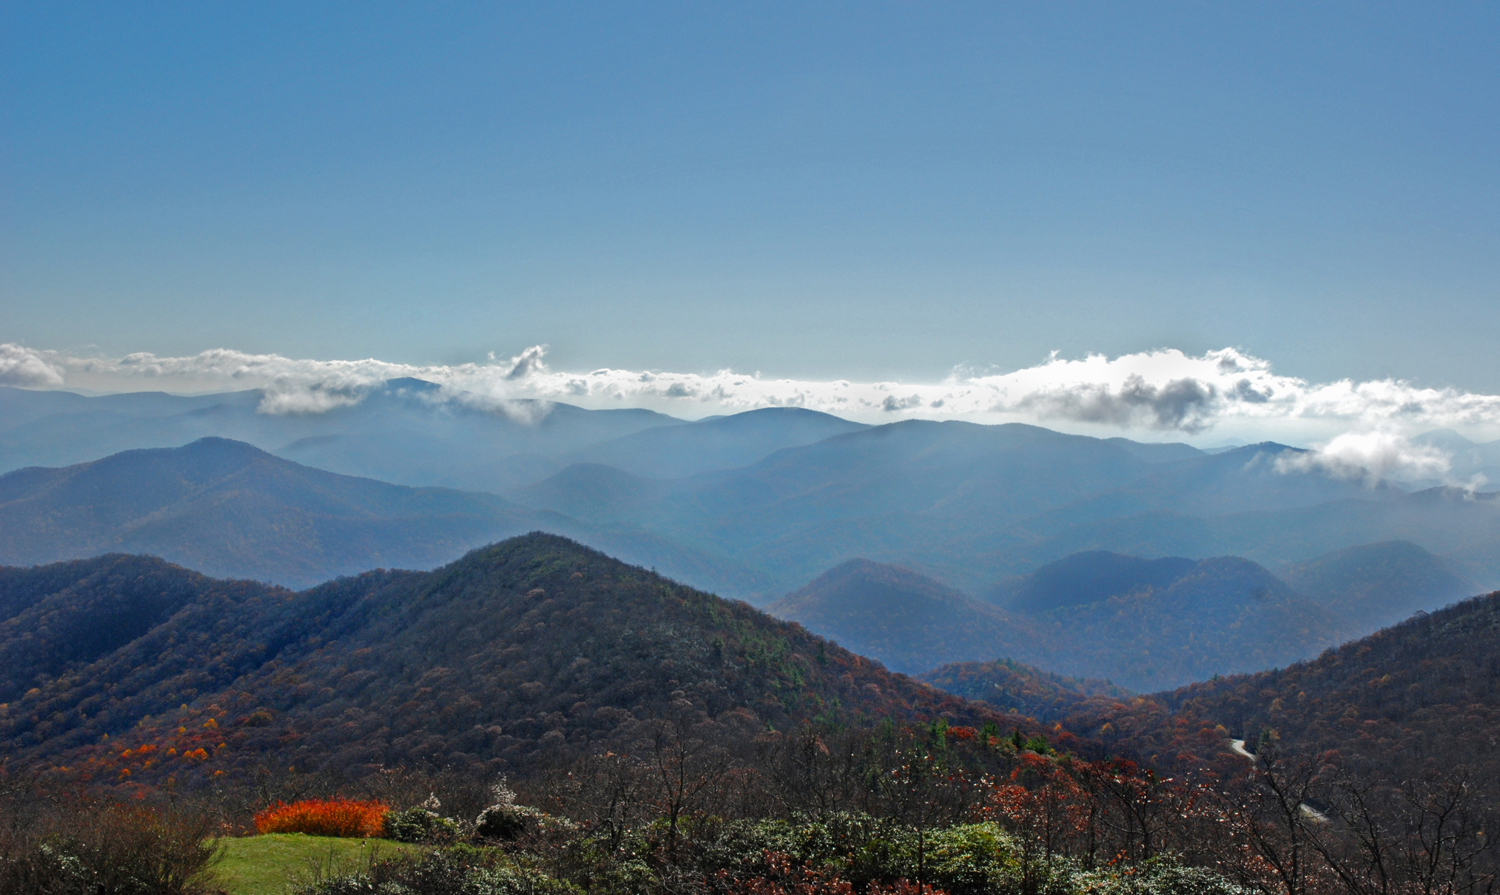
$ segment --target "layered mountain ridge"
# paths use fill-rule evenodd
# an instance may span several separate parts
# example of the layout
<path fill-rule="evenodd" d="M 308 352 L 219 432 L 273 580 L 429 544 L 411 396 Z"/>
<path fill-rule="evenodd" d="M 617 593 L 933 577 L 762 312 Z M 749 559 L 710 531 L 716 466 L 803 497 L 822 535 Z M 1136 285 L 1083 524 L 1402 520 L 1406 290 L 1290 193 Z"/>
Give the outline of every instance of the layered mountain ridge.
<path fill-rule="evenodd" d="M 531 527 L 549 528 L 727 595 L 764 605 L 848 559 L 862 558 L 908 567 L 979 595 L 1057 559 L 1090 550 L 1150 558 L 1237 556 L 1277 569 L 1334 551 L 1392 540 L 1408 540 L 1454 564 L 1459 578 L 1500 586 L 1500 501 L 1482 491 L 1442 488 L 1415 493 L 1326 470 L 1293 448 L 1266 443 L 1208 454 L 1188 446 L 1069 435 L 1031 426 L 907 421 L 872 427 L 797 408 L 770 408 L 690 423 L 645 411 L 593 411 L 559 403 L 498 401 L 414 380 L 392 380 L 324 413 L 269 413 L 277 397 L 260 391 L 185 398 L 160 394 L 85 396 L 0 389 L 0 466 L 89 460 L 119 448 L 179 446 L 199 436 L 238 438 L 300 463 L 412 487 L 438 486 L 491 492 L 523 507 Z M 212 567 L 218 573 L 264 577 L 299 586 L 359 567 L 330 555 L 297 558 L 308 570 L 289 579 L 246 565 Z M 455 549 L 390 562 L 428 567 L 455 558 L 471 541 Z M 176 553 L 174 557 L 207 569 L 210 557 Z M 366 548 L 367 565 L 389 561 Z"/>
<path fill-rule="evenodd" d="M 1451 566 L 1410 542 L 1389 542 L 1335 552 L 1283 570 L 1282 576 L 1241 557 L 1144 559 L 1096 551 L 1076 554 L 1006 583 L 981 602 L 912 570 L 860 560 L 844 563 L 767 608 L 793 621 L 913 675 L 947 664 L 1009 658 L 1073 677 L 1103 679 L 1139 692 L 1162 690 L 1219 675 L 1285 666 L 1425 609 L 1436 609 L 1475 592 L 1476 586 L 1451 571 Z"/>

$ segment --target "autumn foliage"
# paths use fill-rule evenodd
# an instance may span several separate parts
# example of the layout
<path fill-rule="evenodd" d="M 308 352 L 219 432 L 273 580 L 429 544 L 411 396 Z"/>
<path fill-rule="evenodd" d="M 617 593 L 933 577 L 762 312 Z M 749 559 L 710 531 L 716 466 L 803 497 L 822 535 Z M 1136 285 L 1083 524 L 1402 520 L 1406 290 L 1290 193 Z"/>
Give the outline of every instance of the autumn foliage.
<path fill-rule="evenodd" d="M 380 835 L 389 809 L 384 803 L 376 801 L 361 801 L 335 798 L 327 800 L 317 799 L 278 804 L 257 814 L 254 819 L 255 828 L 260 834 L 279 833 L 300 833 L 309 835 L 347 837 L 374 837 Z"/>

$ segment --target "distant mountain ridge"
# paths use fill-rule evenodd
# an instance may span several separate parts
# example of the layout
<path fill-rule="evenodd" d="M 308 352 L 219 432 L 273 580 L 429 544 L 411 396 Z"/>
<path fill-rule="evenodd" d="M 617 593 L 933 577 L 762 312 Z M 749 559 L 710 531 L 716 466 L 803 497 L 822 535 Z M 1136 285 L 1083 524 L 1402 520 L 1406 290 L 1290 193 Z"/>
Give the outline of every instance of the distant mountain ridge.
<path fill-rule="evenodd" d="M 610 468 L 574 467 L 508 495 L 519 502 L 601 522 L 629 521 L 672 540 L 764 570 L 782 594 L 853 557 L 934 572 L 969 594 L 1080 551 L 1104 551 L 1149 557 L 1238 555 L 1274 568 L 1347 547 L 1395 539 L 1411 540 L 1436 554 L 1460 553 L 1478 584 L 1500 576 L 1500 502 L 1489 495 L 1437 492 L 1437 497 L 1333 474 L 1299 460 L 1306 452 L 1270 443 L 1177 458 L 1177 448 L 1133 446 L 1020 425 L 982 426 L 953 422 L 908 421 L 835 436 L 807 446 L 787 448 L 744 468 L 709 472 L 668 481 L 647 481 Z M 739 594 L 763 602 L 771 594 Z"/>
<path fill-rule="evenodd" d="M 1139 692 L 1162 689 L 1222 673 L 1254 670 L 1286 664 L 1336 642 L 1339 630 L 1335 620 L 1318 606 L 1301 598 L 1264 568 L 1235 556 L 1195 561 L 1164 586 L 1136 586 L 1087 604 L 1066 603 L 1036 612 L 1009 611 L 979 603 L 914 571 L 863 561 L 845 563 L 769 607 L 770 611 L 900 669 L 914 673 L 957 662 L 1011 658 L 1070 676 L 1104 679 Z"/>
<path fill-rule="evenodd" d="M 986 655 L 1024 635 L 1024 631 L 1011 631 L 1011 619 L 927 577 L 907 569 L 856 558 L 835 567 L 797 591 L 767 606 L 768 613 L 798 622 L 856 652 L 878 659 L 894 670 L 914 674 L 963 656 Z"/>
<path fill-rule="evenodd" d="M 1337 550 L 1386 541 L 1407 540 L 1440 557 L 1479 589 L 1500 585 L 1500 501 L 1494 493 L 1447 487 L 1417 493 L 1324 469 L 1295 448 L 1265 442 L 1208 454 L 1192 447 L 1070 435 L 1032 426 L 910 420 L 870 427 L 799 408 L 769 408 L 693 422 L 637 410 L 592 411 L 560 403 L 496 400 L 399 378 L 351 397 L 359 402 L 322 413 L 259 413 L 266 392 L 187 397 L 151 394 L 100 397 L 0 389 L 0 467 L 34 456 L 51 465 L 127 448 L 179 446 L 205 434 L 243 440 L 300 463 L 396 484 L 488 491 L 555 522 L 542 525 L 728 595 L 764 605 L 844 561 L 860 557 L 930 573 L 966 593 L 984 595 L 995 585 L 1079 552 L 1100 551 L 1144 557 L 1241 556 L 1268 568 L 1284 568 Z M 311 559 L 296 585 L 357 567 L 329 557 Z M 252 566 L 220 566 L 225 574 L 258 574 Z M 211 557 L 177 556 L 204 568 Z M 367 549 L 364 560 L 386 562 Z"/>
<path fill-rule="evenodd" d="M 576 536 L 624 556 L 694 580 L 737 588 L 757 585 L 755 573 L 644 533 L 589 525 L 559 514 L 522 507 L 495 495 L 438 488 L 414 488 L 315 470 L 228 439 L 205 438 L 180 448 L 130 451 L 72 467 L 23 469 L 0 476 L 0 564 L 29 565 L 117 552 L 149 553 L 220 576 L 251 578 L 302 587 L 376 567 L 427 569 L 451 561 L 476 546 L 539 528 Z"/>
<path fill-rule="evenodd" d="M 1100 552 L 1078 553 L 1004 585 L 995 602 L 981 603 L 912 570 L 861 560 L 845 562 L 772 605 L 769 610 L 906 672 L 925 672 L 942 665 L 1013 659 L 1073 677 L 1103 679 L 1137 691 L 1161 690 L 1217 675 L 1283 666 L 1422 609 L 1436 609 L 1463 596 L 1471 583 L 1445 572 L 1445 564 L 1415 544 L 1394 542 L 1344 550 L 1293 567 L 1287 574 L 1304 589 L 1295 589 L 1260 565 L 1239 557 L 1143 559 Z"/>
<path fill-rule="evenodd" d="M 780 450 L 816 443 L 827 438 L 871 428 L 865 424 L 848 421 L 832 415 L 801 408 L 763 408 L 681 425 L 650 428 L 575 452 L 569 459 L 607 465 L 631 474 L 648 478 L 669 479 L 750 465 Z"/>
<path fill-rule="evenodd" d="M 269 452 L 335 472 L 403 484 L 497 491 L 550 474 L 563 467 L 556 457 L 587 446 L 655 426 L 682 424 L 680 420 L 650 411 L 633 409 L 591 411 L 565 404 L 533 401 L 493 401 L 473 394 L 445 391 L 435 384 L 415 379 L 394 379 L 361 394 L 357 403 L 317 413 L 263 413 L 267 393 L 261 390 L 187 397 L 150 393 L 85 397 L 63 392 L 33 392 L 0 387 L 0 470 L 35 465 L 70 465 L 133 449 L 179 446 L 204 437 L 221 437 L 249 443 Z"/>
<path fill-rule="evenodd" d="M 32 465 L 68 465 L 131 449 L 173 447 L 204 437 L 223 437 L 252 444 L 268 452 L 331 471 L 414 486 L 438 486 L 499 492 L 545 478 L 572 462 L 605 462 L 647 477 L 667 478 L 747 465 L 785 447 L 802 445 L 867 426 L 803 408 L 767 408 L 693 423 L 651 411 L 635 409 L 590 410 L 559 402 L 490 399 L 414 378 L 398 378 L 359 393 L 357 403 L 317 413 L 263 413 L 268 394 L 261 390 L 187 397 L 152 392 L 88 397 L 65 392 L 36 392 L 0 386 L 0 472 Z"/>

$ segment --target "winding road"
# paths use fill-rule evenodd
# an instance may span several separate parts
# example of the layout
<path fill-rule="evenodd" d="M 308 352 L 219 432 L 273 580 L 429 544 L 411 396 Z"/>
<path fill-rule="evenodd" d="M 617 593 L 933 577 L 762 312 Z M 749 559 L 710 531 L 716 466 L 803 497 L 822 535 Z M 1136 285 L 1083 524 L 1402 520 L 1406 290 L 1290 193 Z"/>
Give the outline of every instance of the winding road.
<path fill-rule="evenodd" d="M 1256 756 L 1246 749 L 1246 741 L 1242 739 L 1230 739 L 1229 744 L 1229 749 L 1236 754 L 1250 761 L 1253 765 L 1257 760 Z M 1300 803 L 1298 808 L 1311 819 L 1320 823 L 1330 823 L 1330 817 L 1305 803 Z"/>

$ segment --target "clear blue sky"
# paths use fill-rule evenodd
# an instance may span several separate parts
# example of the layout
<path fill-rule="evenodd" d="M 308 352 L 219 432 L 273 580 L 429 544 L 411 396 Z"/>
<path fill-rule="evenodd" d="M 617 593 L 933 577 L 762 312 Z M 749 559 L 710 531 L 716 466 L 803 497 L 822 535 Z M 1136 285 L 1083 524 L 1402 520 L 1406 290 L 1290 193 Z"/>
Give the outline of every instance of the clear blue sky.
<path fill-rule="evenodd" d="M 1046 354 L 1237 346 L 1314 380 L 1392 376 L 1495 392 L 1500 380 L 1500 6 L 1493 4 L 809 4 L 293 4 L 196 2 L 179 4 L 6 4 L 0 12 L 0 339 L 43 348 L 188 353 L 219 346 L 300 356 L 452 363 L 548 342 L 558 366 L 764 370 L 768 375 L 937 378 L 957 363 L 1026 367 Z"/>

